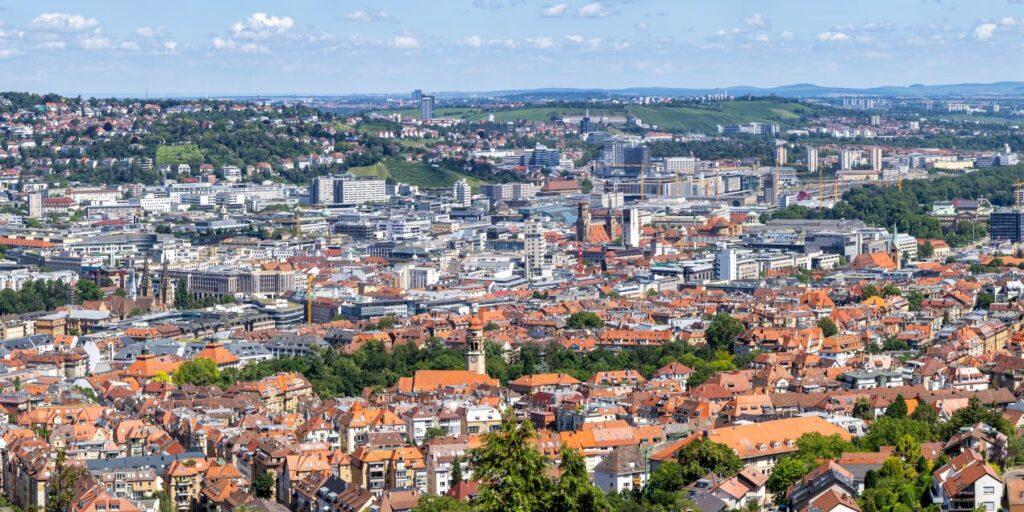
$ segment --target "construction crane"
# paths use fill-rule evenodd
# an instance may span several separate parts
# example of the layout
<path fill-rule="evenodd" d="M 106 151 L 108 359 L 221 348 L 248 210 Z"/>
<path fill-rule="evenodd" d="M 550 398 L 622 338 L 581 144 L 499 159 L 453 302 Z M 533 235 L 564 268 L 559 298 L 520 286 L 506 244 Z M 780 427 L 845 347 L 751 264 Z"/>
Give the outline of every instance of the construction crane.
<path fill-rule="evenodd" d="M 833 201 L 834 203 L 838 203 L 839 199 L 839 178 L 837 174 L 834 178 Z"/>
<path fill-rule="evenodd" d="M 1019 208 L 1024 206 L 1024 180 L 1017 179 L 1014 184 L 1014 200 L 1015 206 Z"/>

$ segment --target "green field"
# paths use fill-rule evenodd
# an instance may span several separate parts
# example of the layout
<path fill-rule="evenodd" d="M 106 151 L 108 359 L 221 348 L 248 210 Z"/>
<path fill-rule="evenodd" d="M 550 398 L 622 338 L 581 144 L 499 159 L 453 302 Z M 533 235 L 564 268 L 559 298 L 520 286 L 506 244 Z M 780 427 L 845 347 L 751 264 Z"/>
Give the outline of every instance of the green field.
<path fill-rule="evenodd" d="M 756 122 L 773 122 L 785 126 L 792 126 L 804 116 L 816 113 L 816 107 L 796 102 L 786 102 L 753 100 L 749 101 L 729 101 L 707 105 L 679 106 L 651 105 L 599 106 L 588 109 L 592 117 L 604 115 L 623 115 L 637 117 L 647 124 L 655 126 L 661 131 L 686 131 L 713 133 L 717 131 L 717 125 Z M 567 115 L 582 115 L 587 109 L 583 107 L 571 107 L 554 106 L 550 107 L 533 107 L 499 110 L 487 110 L 476 108 L 462 108 L 440 109 L 436 112 L 439 116 L 460 118 L 469 121 L 483 121 L 493 114 L 495 122 L 522 121 L 534 122 L 556 120 Z M 418 117 L 418 110 L 407 109 L 396 111 L 404 116 Z"/>
<path fill-rule="evenodd" d="M 372 166 L 354 167 L 349 169 L 348 172 L 357 176 L 386 178 L 390 177 L 397 181 L 425 188 L 444 188 L 451 187 L 457 180 L 465 178 L 472 188 L 477 188 L 485 182 L 477 178 L 446 169 L 436 168 L 421 162 L 406 162 L 401 160 L 389 159 Z"/>
<path fill-rule="evenodd" d="M 158 165 L 165 164 L 179 164 L 186 163 L 190 164 L 204 161 L 204 152 L 196 144 L 182 144 L 180 145 L 162 145 L 157 148 L 156 157 L 156 162 Z"/>

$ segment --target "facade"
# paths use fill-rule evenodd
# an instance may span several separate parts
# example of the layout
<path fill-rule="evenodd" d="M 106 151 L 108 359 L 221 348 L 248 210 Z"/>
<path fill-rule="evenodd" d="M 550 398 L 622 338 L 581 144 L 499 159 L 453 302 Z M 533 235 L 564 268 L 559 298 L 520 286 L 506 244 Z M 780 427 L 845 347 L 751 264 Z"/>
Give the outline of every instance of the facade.
<path fill-rule="evenodd" d="M 989 220 L 989 236 L 994 240 L 1006 240 L 1015 243 L 1019 243 L 1024 242 L 1024 210 L 1017 208 L 1005 208 L 998 209 L 991 214 Z"/>

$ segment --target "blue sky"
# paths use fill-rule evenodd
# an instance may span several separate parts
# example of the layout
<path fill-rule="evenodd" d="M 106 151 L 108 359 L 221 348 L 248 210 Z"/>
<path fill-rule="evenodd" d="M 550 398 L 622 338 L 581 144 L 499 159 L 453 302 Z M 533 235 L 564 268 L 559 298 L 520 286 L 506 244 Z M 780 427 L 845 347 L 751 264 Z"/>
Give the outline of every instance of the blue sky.
<path fill-rule="evenodd" d="M 706 87 L 741 85 L 767 86 L 803 82 L 839 86 L 860 86 L 1024 80 L 1020 64 L 1024 48 L 1024 0 L 701 0 L 383 0 L 302 0 L 274 1 L 194 0 L 0 1 L 0 89 L 79 94 L 167 95 L 172 94 L 331 93 L 484 90 L 548 87 L 620 87 L 643 86 Z"/>

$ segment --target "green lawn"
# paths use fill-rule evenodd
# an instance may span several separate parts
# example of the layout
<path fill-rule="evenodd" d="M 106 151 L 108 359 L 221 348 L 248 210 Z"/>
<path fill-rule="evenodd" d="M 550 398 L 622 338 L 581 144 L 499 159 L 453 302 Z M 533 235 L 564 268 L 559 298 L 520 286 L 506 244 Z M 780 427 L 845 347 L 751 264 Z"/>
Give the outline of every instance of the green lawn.
<path fill-rule="evenodd" d="M 182 144 L 178 145 L 162 145 L 157 148 L 156 155 L 156 162 L 158 165 L 165 164 L 177 164 L 202 162 L 204 158 L 204 152 L 195 144 Z"/>
<path fill-rule="evenodd" d="M 397 181 L 425 188 L 444 188 L 451 187 L 457 180 L 465 178 L 474 189 L 487 182 L 474 177 L 450 170 L 437 168 L 421 162 L 406 162 L 402 160 L 389 159 L 372 166 L 355 167 L 348 170 L 352 175 L 367 177 L 391 177 Z"/>

